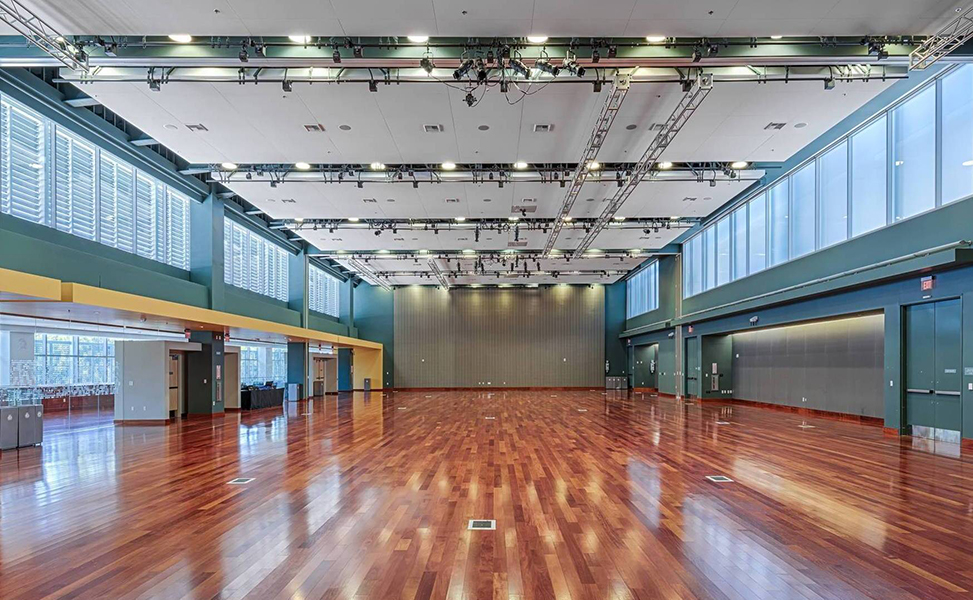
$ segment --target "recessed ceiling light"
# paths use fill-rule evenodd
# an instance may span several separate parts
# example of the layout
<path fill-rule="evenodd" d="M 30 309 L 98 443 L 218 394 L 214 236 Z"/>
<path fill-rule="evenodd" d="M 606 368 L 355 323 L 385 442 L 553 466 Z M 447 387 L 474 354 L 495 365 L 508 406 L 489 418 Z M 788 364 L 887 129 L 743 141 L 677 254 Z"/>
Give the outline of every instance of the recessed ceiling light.
<path fill-rule="evenodd" d="M 808 123 L 804 122 L 799 122 L 795 124 L 794 123 L 794 128 L 800 129 L 806 127 Z"/>
<path fill-rule="evenodd" d="M 779 40 L 783 38 L 785 36 L 779 35 L 773 35 L 769 37 L 774 40 Z"/>
<path fill-rule="evenodd" d="M 311 36 L 305 35 L 289 35 L 288 37 L 290 41 L 297 43 L 303 44 L 307 44 L 311 42 Z"/>
<path fill-rule="evenodd" d="M 626 129 L 629 130 L 633 130 L 637 129 L 637 124 L 633 124 L 626 125 Z"/>
<path fill-rule="evenodd" d="M 178 126 L 173 124 L 166 124 L 165 123 L 164 128 L 171 130 L 177 130 L 178 128 Z"/>
<path fill-rule="evenodd" d="M 171 34 L 167 37 L 171 40 L 178 43 L 190 43 L 193 39 L 191 35 L 187 34 Z"/>
<path fill-rule="evenodd" d="M 465 249 L 461 252 L 463 252 L 463 254 L 471 254 L 475 253 L 475 250 L 471 249 Z"/>
<path fill-rule="evenodd" d="M 542 44 L 548 41 L 548 36 L 537 35 L 527 36 L 528 42 L 535 44 Z"/>
<path fill-rule="evenodd" d="M 425 43 L 429 41 L 429 36 L 425 35 L 408 35 L 407 38 L 410 42 L 417 43 Z"/>
<path fill-rule="evenodd" d="M 359 222 L 360 220 L 360 219 L 356 217 L 355 217 L 348 218 L 348 221 L 351 222 Z"/>
<path fill-rule="evenodd" d="M 459 217 L 455 217 L 455 221 L 460 222 L 462 222 L 466 220 L 466 218 L 462 216 L 457 216 Z"/>
<path fill-rule="evenodd" d="M 478 126 L 478 130 L 482 131 L 486 131 L 490 129 L 489 125 L 484 124 Z"/>
<path fill-rule="evenodd" d="M 663 161 L 658 164 L 659 169 L 666 170 L 670 169 L 673 167 L 673 163 L 669 161 Z"/>
<path fill-rule="evenodd" d="M 667 38 L 666 36 L 656 35 L 650 35 L 646 37 L 646 41 L 650 43 L 659 43 L 664 42 Z"/>
<path fill-rule="evenodd" d="M 299 170 L 309 170 L 311 167 L 310 163 L 304 162 L 296 162 L 294 166 Z"/>
<path fill-rule="evenodd" d="M 521 170 L 527 169 L 528 165 L 526 162 L 522 161 L 518 161 L 513 164 L 514 169 Z"/>
<path fill-rule="evenodd" d="M 616 221 L 624 221 L 626 217 L 622 216 L 615 216 L 614 219 Z"/>
<path fill-rule="evenodd" d="M 739 170 L 740 169 L 744 169 L 748 167 L 749 163 L 746 161 L 735 161 L 730 164 L 730 168 Z"/>
<path fill-rule="evenodd" d="M 223 162 L 222 164 L 221 162 L 221 167 L 226 170 L 236 170 L 238 167 L 238 165 L 234 163 L 230 162 Z"/>
<path fill-rule="evenodd" d="M 457 165 L 453 162 L 449 161 L 441 163 L 441 168 L 448 171 L 455 170 Z"/>
<path fill-rule="evenodd" d="M 508 221 L 510 221 L 514 222 L 519 221 L 519 217 L 513 216 L 509 217 L 508 216 Z M 967 161 L 969 162 L 973 165 L 973 161 Z"/>
<path fill-rule="evenodd" d="M 352 129 L 350 125 L 345 124 L 341 124 L 340 126 L 339 124 L 339 129 L 343 131 L 349 131 Z"/>
<path fill-rule="evenodd" d="M 588 169 L 594 171 L 598 170 L 601 168 L 601 164 L 597 161 L 590 161 L 587 165 Z"/>
<path fill-rule="evenodd" d="M 382 171 L 386 169 L 386 165 L 384 163 L 378 162 L 374 162 L 370 164 L 370 166 L 371 170 L 376 171 Z"/>

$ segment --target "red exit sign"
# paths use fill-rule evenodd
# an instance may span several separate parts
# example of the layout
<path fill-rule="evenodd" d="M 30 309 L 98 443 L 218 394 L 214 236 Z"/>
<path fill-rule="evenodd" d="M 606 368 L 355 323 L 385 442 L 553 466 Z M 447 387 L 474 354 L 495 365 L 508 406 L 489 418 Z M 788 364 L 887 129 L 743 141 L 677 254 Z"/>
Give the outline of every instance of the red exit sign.
<path fill-rule="evenodd" d="M 927 291 L 931 291 L 934 287 L 934 283 L 935 279 L 934 276 L 928 276 L 921 278 L 920 282 L 921 290 L 923 292 Z"/>

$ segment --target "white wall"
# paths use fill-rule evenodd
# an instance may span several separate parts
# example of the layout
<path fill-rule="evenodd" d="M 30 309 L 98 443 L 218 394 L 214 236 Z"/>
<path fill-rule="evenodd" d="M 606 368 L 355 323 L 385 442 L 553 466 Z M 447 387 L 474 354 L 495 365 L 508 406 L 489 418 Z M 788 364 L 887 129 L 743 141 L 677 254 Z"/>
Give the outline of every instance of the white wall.
<path fill-rule="evenodd" d="M 169 418 L 168 401 L 168 365 L 169 355 L 164 341 L 115 341 L 115 348 L 119 383 L 116 388 L 115 401 L 115 421 L 136 420 L 164 420 Z"/>

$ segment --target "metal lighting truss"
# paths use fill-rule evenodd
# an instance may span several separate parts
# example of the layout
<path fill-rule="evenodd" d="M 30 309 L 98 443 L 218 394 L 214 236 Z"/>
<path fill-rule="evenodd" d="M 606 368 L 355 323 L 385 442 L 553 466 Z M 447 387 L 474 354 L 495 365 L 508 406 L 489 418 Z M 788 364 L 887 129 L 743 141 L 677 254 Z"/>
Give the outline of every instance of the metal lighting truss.
<path fill-rule="evenodd" d="M 435 259 L 431 259 L 427 262 L 430 269 L 435 275 L 440 284 L 444 289 L 448 290 L 450 289 L 450 285 L 443 272 L 440 268 Z"/>
<path fill-rule="evenodd" d="M 453 251 L 426 252 L 420 251 L 327 251 L 308 254 L 313 258 L 323 258 L 346 261 L 395 260 L 404 261 L 411 260 L 417 263 L 421 260 L 427 261 L 440 259 L 445 260 L 474 261 L 481 260 L 487 263 L 526 262 L 533 262 L 544 260 L 551 264 L 558 262 L 569 263 L 574 260 L 585 261 L 596 259 L 615 259 L 619 260 L 643 258 L 665 254 L 657 251 L 645 250 L 634 251 L 628 250 L 602 250 L 597 253 L 592 252 L 576 258 L 566 253 L 544 257 L 542 252 L 537 250 L 515 250 L 510 249 L 482 251 L 471 253 L 457 250 Z"/>
<path fill-rule="evenodd" d="M 372 285 L 376 285 L 388 291 L 392 290 L 391 286 L 377 275 L 373 270 L 357 259 L 348 259 L 348 263 L 358 274 L 362 278 Z"/>
<path fill-rule="evenodd" d="M 616 75 L 612 88 L 603 105 L 594 127 L 582 153 L 581 159 L 575 168 L 571 183 L 545 245 L 544 252 L 546 256 L 553 250 L 564 221 L 564 217 L 568 216 L 591 170 L 590 166 L 595 161 L 619 110 L 630 87 L 628 75 Z"/>
<path fill-rule="evenodd" d="M 30 43 L 73 71 L 82 71 L 89 74 L 88 58 L 85 52 L 69 44 L 61 34 L 17 0 L 0 0 L 0 19 L 23 36 Z"/>
<path fill-rule="evenodd" d="M 909 70 L 923 70 L 930 66 L 962 45 L 968 40 L 968 36 L 973 32 L 973 6 L 970 6 L 934 35 L 929 37 L 919 46 L 909 54 Z"/>
<path fill-rule="evenodd" d="M 631 175 L 625 179 L 623 186 L 618 189 L 592 227 L 586 234 L 574 252 L 573 257 L 581 256 L 592 244 L 598 236 L 612 220 L 619 209 L 646 175 L 650 173 L 661 156 L 712 90 L 713 84 L 712 77 L 707 74 L 699 74 L 693 82 L 689 90 L 685 92 L 679 103 L 634 168 Z"/>

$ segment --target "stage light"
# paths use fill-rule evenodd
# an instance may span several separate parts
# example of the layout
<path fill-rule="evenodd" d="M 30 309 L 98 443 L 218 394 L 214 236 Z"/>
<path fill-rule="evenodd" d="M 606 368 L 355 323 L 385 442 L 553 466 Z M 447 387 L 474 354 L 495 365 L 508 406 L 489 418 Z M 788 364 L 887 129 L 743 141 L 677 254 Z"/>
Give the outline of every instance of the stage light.
<path fill-rule="evenodd" d="M 516 58 L 512 58 L 508 60 L 508 67 L 518 74 L 525 78 L 529 78 L 529 70 L 523 62 Z"/>
<path fill-rule="evenodd" d="M 519 170 L 523 170 L 527 168 L 529 164 L 523 161 L 518 161 L 513 164 L 513 168 Z"/>
<path fill-rule="evenodd" d="M 658 35 L 646 35 L 646 41 L 650 43 L 660 43 L 666 41 L 667 37 Z"/>
<path fill-rule="evenodd" d="M 586 71 L 584 67 L 578 64 L 575 60 L 571 60 L 565 59 L 563 63 L 563 68 L 572 74 L 578 77 L 583 77 Z"/>
<path fill-rule="evenodd" d="M 377 82 L 374 80 L 370 80 L 368 85 L 369 91 L 369 92 L 376 93 L 378 92 Z"/>
<path fill-rule="evenodd" d="M 547 73 L 555 77 L 559 74 L 560 68 L 556 66 L 551 64 L 546 58 L 539 58 L 534 62 L 533 68 Z"/>
<path fill-rule="evenodd" d="M 458 80 L 465 76 L 474 65 L 474 61 L 471 59 L 467 59 L 454 71 L 453 76 L 455 80 Z"/>
<path fill-rule="evenodd" d="M 292 82 L 287 80 L 283 80 L 282 83 L 282 91 L 286 93 L 289 93 L 293 91 Z"/>
<path fill-rule="evenodd" d="M 427 74 L 431 74 L 435 66 L 432 60 L 428 57 L 423 57 L 420 61 L 420 66 Z"/>
<path fill-rule="evenodd" d="M 663 161 L 658 164 L 658 168 L 661 170 L 668 170 L 672 168 L 673 167 L 673 163 L 668 161 Z"/>
<path fill-rule="evenodd" d="M 441 164 L 442 169 L 447 171 L 451 171 L 456 169 L 456 165 L 455 163 L 450 161 L 446 161 Z"/>
<path fill-rule="evenodd" d="M 338 49 L 334 49 L 332 56 L 333 58 L 333 62 L 336 63 L 341 63 L 341 55 L 339 50 Z"/>
<path fill-rule="evenodd" d="M 370 169 L 374 171 L 383 171 L 386 169 L 386 165 L 380 162 L 372 162 L 370 165 Z"/>

